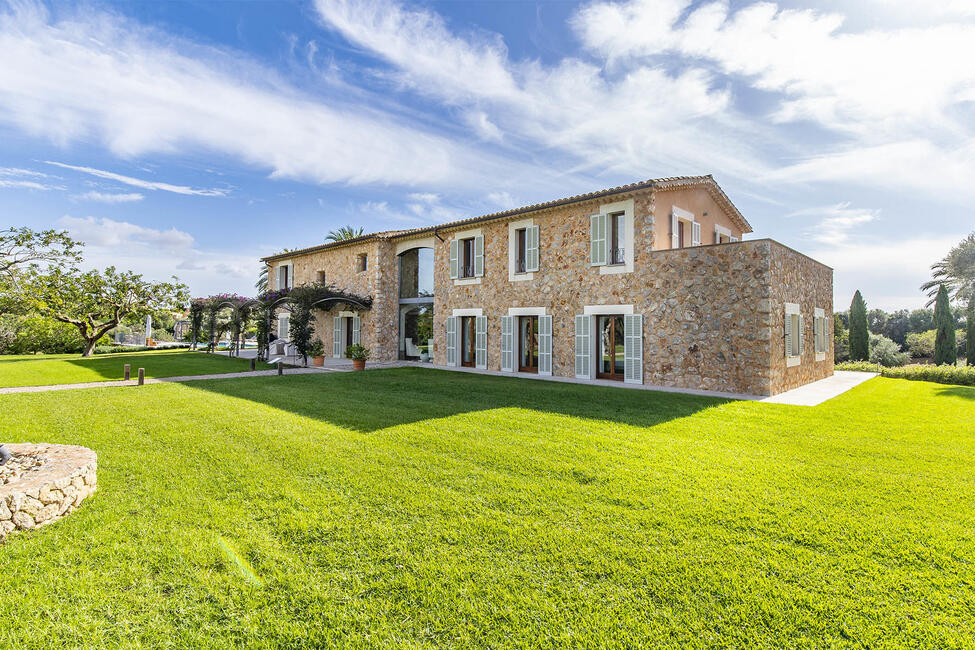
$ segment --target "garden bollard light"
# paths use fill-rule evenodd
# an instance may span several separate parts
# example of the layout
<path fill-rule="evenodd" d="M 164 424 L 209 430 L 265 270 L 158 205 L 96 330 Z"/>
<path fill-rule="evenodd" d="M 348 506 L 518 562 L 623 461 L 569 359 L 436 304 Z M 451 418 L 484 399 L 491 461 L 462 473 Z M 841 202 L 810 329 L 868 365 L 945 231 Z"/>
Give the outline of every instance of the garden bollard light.
<path fill-rule="evenodd" d="M 250 361 L 250 369 L 251 371 L 255 371 L 256 367 L 256 359 L 253 359 L 253 357 Z"/>
<path fill-rule="evenodd" d="M 131 368 L 130 364 L 125 364 L 124 367 L 124 380 L 128 381 L 131 377 Z"/>
<path fill-rule="evenodd" d="M 283 364 L 279 361 L 277 365 L 277 373 L 279 376 L 283 375 Z"/>
<path fill-rule="evenodd" d="M 138 384 L 139 386 L 144 385 L 145 373 L 145 372 L 144 368 L 139 368 L 138 371 Z"/>

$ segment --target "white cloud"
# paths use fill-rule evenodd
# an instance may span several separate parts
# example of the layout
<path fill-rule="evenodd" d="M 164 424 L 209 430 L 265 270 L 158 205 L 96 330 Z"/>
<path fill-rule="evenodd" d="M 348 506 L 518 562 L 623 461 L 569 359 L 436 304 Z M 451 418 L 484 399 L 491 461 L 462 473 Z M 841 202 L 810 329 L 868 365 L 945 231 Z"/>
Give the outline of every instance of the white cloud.
<path fill-rule="evenodd" d="M 807 236 L 814 241 L 821 243 L 843 244 L 847 241 L 851 233 L 856 227 L 877 220 L 880 211 L 874 209 L 852 208 L 849 203 L 840 203 L 834 205 L 803 209 L 789 213 L 787 217 L 819 217 L 818 222 L 806 230 Z"/>
<path fill-rule="evenodd" d="M 64 190 L 64 187 L 52 185 L 35 181 L 25 180 L 15 180 L 0 178 L 0 188 L 27 189 L 32 189 L 45 191 L 50 190 Z"/>
<path fill-rule="evenodd" d="M 0 12 L 0 48 L 6 61 L 18 61 L 17 65 L 0 65 L 0 121 L 61 144 L 83 140 L 101 142 L 120 157 L 131 158 L 146 154 L 203 150 L 230 155 L 246 163 L 270 170 L 271 176 L 321 183 L 455 183 L 469 187 L 506 168 L 496 157 L 473 154 L 464 147 L 410 123 L 400 114 L 389 114 L 342 96 L 321 100 L 303 94 L 278 78 L 274 72 L 250 61 L 239 53 L 201 47 L 113 15 L 86 8 L 78 11 L 58 4 L 56 20 L 41 6 L 17 3 L 10 11 Z"/>
<path fill-rule="evenodd" d="M 134 202 L 140 201 L 144 199 L 144 195 L 140 193 L 105 193 L 97 191 L 90 191 L 80 194 L 71 196 L 74 199 L 112 204 Z"/>
<path fill-rule="evenodd" d="M 0 188 L 23 189 L 31 189 L 44 191 L 53 190 L 65 190 L 66 188 L 39 180 L 41 179 L 52 178 L 49 175 L 31 170 L 9 167 L 0 167 Z"/>
<path fill-rule="evenodd" d="M 221 189 L 198 189 L 166 183 L 144 180 L 111 172 L 84 166 L 79 166 L 46 160 L 45 163 L 51 165 L 84 173 L 147 190 L 160 190 L 179 194 L 215 197 L 227 195 L 228 191 Z"/>
<path fill-rule="evenodd" d="M 42 178 L 49 178 L 49 175 L 41 172 L 20 168 L 4 167 L 0 167 L 0 176 L 12 177 L 11 176 Z"/>
<path fill-rule="evenodd" d="M 141 226 L 127 222 L 95 217 L 78 218 L 67 215 L 58 220 L 59 227 L 67 229 L 72 236 L 83 241 L 86 245 L 104 248 L 140 245 L 173 253 L 191 250 L 195 240 L 190 234 L 176 229 L 160 230 Z"/>

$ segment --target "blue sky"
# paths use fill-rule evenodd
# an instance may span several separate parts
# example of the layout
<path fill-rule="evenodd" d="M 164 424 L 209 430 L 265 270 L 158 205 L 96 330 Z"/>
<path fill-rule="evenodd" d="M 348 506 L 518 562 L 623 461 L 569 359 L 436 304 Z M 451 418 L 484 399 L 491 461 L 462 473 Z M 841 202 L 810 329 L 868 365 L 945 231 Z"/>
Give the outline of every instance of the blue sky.
<path fill-rule="evenodd" d="M 660 176 L 712 173 L 752 224 L 755 237 L 773 237 L 836 268 L 836 306 L 842 309 L 859 287 L 872 307 L 917 307 L 926 301 L 917 289 L 931 265 L 975 226 L 975 65 L 975 3 L 964 1 L 875 0 L 765 3 L 626 0 L 619 2 L 423 2 L 312 0 L 306 2 L 6 3 L 0 0 L 0 226 L 59 227 L 86 241 L 89 264 L 128 267 L 160 279 L 176 273 L 198 296 L 225 290 L 251 294 L 261 255 L 319 243 L 328 231 L 345 223 L 378 230 L 436 223 Z"/>

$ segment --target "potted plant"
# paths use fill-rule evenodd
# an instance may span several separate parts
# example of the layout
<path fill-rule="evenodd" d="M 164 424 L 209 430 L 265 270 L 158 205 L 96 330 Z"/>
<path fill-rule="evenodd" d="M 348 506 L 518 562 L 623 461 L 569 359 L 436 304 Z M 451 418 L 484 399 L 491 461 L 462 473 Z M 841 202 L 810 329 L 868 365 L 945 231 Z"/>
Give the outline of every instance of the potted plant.
<path fill-rule="evenodd" d="M 370 350 L 356 343 L 355 345 L 349 346 L 347 350 L 348 356 L 352 359 L 354 370 L 364 370 L 366 362 L 370 356 Z"/>
<path fill-rule="evenodd" d="M 324 366 L 325 356 L 325 348 L 324 344 L 321 340 L 316 338 L 311 344 L 308 350 L 308 353 L 312 358 L 314 366 Z"/>
<path fill-rule="evenodd" d="M 428 362 L 429 358 L 428 348 L 425 346 L 420 346 L 420 351 L 419 358 L 421 362 Z"/>

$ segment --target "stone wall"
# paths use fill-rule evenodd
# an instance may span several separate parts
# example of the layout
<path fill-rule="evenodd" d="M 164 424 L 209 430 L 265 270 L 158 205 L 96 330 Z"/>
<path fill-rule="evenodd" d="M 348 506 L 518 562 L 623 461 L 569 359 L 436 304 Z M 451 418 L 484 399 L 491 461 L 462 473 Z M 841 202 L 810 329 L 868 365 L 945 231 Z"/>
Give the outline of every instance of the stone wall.
<path fill-rule="evenodd" d="M 770 314 L 771 327 L 773 332 L 771 358 L 771 381 L 773 393 L 779 393 L 832 375 L 834 363 L 833 312 L 833 272 L 831 268 L 776 242 L 770 242 L 770 265 L 773 310 Z M 804 318 L 804 352 L 797 366 L 787 367 L 785 352 L 784 303 L 797 303 Z M 821 361 L 816 360 L 814 341 L 814 308 L 822 308 L 827 318 L 827 349 Z"/>
<path fill-rule="evenodd" d="M 97 489 L 97 459 L 94 452 L 84 447 L 63 445 L 29 444 L 7 444 L 7 449 L 15 457 L 24 454 L 39 454 L 45 461 L 34 471 L 28 471 L 0 487 L 0 539 L 4 539 L 9 533 L 18 529 L 27 530 L 53 523 L 69 514 Z"/>

